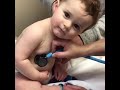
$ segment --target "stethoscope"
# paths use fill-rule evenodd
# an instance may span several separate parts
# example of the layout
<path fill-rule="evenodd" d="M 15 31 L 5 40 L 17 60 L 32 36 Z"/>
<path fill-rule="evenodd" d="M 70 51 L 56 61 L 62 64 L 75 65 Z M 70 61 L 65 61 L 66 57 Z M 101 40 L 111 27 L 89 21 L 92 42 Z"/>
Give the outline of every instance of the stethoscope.
<path fill-rule="evenodd" d="M 40 55 L 36 55 L 34 59 L 35 64 L 36 64 L 41 67 L 42 67 L 46 66 L 48 62 L 48 58 L 46 58 L 46 54 L 42 54 Z"/>
<path fill-rule="evenodd" d="M 49 58 L 51 58 L 53 54 L 51 51 L 50 53 L 46 54 L 36 55 L 34 59 L 34 61 L 38 66 L 43 67 L 47 65 Z M 54 52 L 58 52 L 63 51 L 63 47 L 59 46 L 61 47 L 57 47 L 57 50 Z"/>
<path fill-rule="evenodd" d="M 38 66 L 43 67 L 47 65 L 49 58 L 51 58 L 53 54 L 51 51 L 50 53 L 46 54 L 36 55 L 34 59 L 34 61 Z M 105 60 L 103 60 L 96 58 L 92 56 L 88 56 L 83 58 L 86 58 L 100 63 L 105 64 Z M 55 51 L 57 52 L 63 51 L 63 48 L 60 48 Z"/>

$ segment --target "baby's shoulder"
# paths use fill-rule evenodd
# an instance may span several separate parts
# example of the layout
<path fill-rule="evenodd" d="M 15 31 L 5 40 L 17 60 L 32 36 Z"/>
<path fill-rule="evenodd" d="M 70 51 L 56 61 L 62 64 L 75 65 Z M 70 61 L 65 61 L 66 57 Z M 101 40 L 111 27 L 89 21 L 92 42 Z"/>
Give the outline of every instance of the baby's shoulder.
<path fill-rule="evenodd" d="M 26 28 L 25 28 L 21 34 L 21 37 L 28 39 L 39 41 L 42 41 L 44 39 L 46 39 L 44 38 L 48 35 L 46 34 L 49 34 L 49 30 L 47 30 L 48 28 L 49 27 L 45 26 L 45 22 L 46 23 L 50 20 L 49 19 L 45 19 L 45 20 L 38 21 L 30 25 Z M 46 24 L 46 25 L 47 25 L 48 24 Z"/>
<path fill-rule="evenodd" d="M 26 28 L 33 32 L 42 33 L 46 32 L 46 30 L 47 32 L 50 26 L 50 19 L 48 18 L 46 19 L 45 19 L 38 21 L 34 23 L 27 27 L 29 28 Z"/>

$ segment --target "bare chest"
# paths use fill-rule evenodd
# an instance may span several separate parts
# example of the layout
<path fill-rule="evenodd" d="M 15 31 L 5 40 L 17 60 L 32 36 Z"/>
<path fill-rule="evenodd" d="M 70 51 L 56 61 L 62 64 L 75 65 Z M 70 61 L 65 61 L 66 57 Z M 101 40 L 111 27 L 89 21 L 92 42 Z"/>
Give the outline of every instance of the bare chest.
<path fill-rule="evenodd" d="M 44 41 L 40 43 L 40 44 L 35 50 L 32 54 L 30 58 L 30 60 L 33 65 L 37 70 L 42 71 L 44 70 L 45 72 L 45 70 L 50 71 L 52 68 L 54 64 L 55 60 L 54 58 L 47 59 L 43 59 L 46 55 L 48 53 L 51 51 L 51 45 L 52 39 L 48 39 Z M 42 59 L 44 61 L 40 62 L 42 61 L 39 62 L 38 60 L 39 63 L 41 63 L 41 66 L 37 63 L 36 64 L 37 60 L 36 57 L 38 57 L 38 59 Z M 42 64 L 44 64 L 45 62 L 45 65 Z"/>

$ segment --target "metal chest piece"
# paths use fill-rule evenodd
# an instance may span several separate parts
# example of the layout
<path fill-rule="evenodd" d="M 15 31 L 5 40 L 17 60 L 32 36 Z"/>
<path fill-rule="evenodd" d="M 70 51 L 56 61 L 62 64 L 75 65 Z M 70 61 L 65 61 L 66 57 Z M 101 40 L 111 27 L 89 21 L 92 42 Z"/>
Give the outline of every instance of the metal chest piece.
<path fill-rule="evenodd" d="M 46 54 L 42 54 L 40 55 L 36 55 L 34 59 L 34 61 L 38 66 L 42 67 L 46 66 L 48 62 L 47 58 L 45 58 L 46 56 Z"/>

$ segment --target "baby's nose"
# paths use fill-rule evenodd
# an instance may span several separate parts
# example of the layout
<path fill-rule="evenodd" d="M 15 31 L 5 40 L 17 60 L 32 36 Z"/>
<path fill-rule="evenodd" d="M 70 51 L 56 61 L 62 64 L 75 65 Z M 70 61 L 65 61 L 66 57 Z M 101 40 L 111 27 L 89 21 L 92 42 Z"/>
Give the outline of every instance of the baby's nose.
<path fill-rule="evenodd" d="M 68 30 L 71 28 L 72 22 L 70 20 L 66 20 L 64 23 L 64 27 Z"/>

